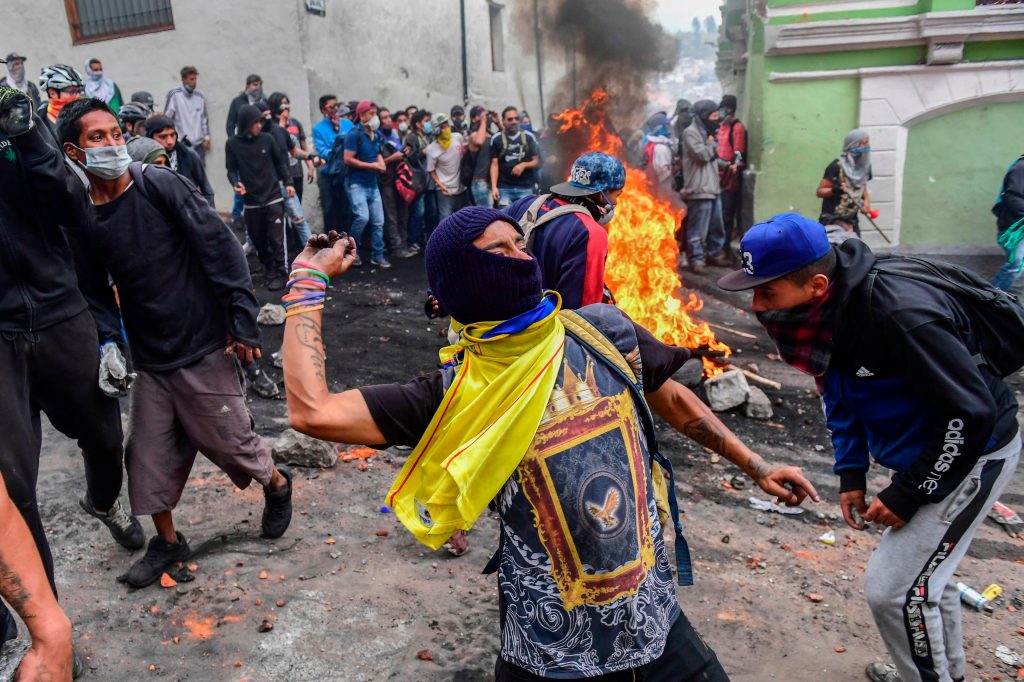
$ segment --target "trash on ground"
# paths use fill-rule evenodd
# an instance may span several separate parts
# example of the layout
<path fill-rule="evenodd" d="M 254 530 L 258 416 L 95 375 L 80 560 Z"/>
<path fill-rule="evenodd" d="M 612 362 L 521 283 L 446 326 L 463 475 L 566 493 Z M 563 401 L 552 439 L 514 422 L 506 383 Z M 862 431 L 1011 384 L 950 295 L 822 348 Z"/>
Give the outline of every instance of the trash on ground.
<path fill-rule="evenodd" d="M 759 511 L 769 511 L 787 515 L 798 515 L 804 513 L 804 509 L 800 507 L 785 507 L 769 500 L 762 499 L 757 497 L 752 496 L 747 499 L 750 507 Z"/>

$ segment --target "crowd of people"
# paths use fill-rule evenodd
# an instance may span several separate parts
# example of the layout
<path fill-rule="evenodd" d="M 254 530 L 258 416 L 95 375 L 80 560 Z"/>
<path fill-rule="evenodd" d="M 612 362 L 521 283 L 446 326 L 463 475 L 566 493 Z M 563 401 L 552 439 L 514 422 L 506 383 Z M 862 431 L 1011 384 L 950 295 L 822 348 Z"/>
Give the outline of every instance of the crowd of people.
<path fill-rule="evenodd" d="M 0 443 L 0 596 L 27 624 L 33 645 L 21 665 L 23 679 L 68 680 L 81 664 L 72 647 L 71 624 L 58 605 L 52 556 L 37 504 L 41 413 L 82 448 L 87 483 L 79 505 L 128 550 L 145 550 L 123 577 L 128 586 L 144 589 L 191 552 L 173 517 L 199 451 L 243 489 L 255 481 L 263 488 L 262 537 L 284 536 L 292 520 L 292 472 L 273 462 L 245 404 L 245 379 L 273 384 L 258 368 L 263 347 L 248 249 L 254 249 L 268 289 L 281 291 L 286 320 L 282 350 L 289 421 L 300 432 L 337 443 L 409 447 L 409 456 L 384 499 L 414 538 L 431 548 L 464 552 L 467 532 L 491 503 L 501 519 L 500 544 L 487 569 L 497 576 L 501 645 L 496 680 L 605 679 L 728 680 L 724 666 L 682 613 L 674 587 L 694 582 L 671 462 L 659 453 L 652 412 L 681 433 L 729 460 L 781 504 L 820 498 L 798 467 L 771 465 L 733 434 L 696 395 L 671 377 L 694 353 L 662 342 L 619 310 L 604 284 L 608 229 L 627 180 L 622 158 L 588 150 L 545 181 L 542 150 L 524 111 L 456 107 L 444 114 L 322 97 L 311 146 L 283 91 L 264 97 L 261 77 L 252 74 L 228 111 L 226 165 L 242 230 L 235 234 L 216 213 L 204 163 L 212 141 L 195 68 L 185 66 L 160 115 L 146 92 L 123 101 L 98 60 L 89 60 L 87 80 L 67 64 L 45 67 L 37 92 L 24 79 L 24 56 L 11 54 L 0 103 L 0 371 L 5 438 Z M 753 290 L 752 309 L 786 362 L 816 378 L 834 446 L 842 515 L 855 530 L 870 522 L 886 530 L 866 569 L 866 598 L 894 664 L 867 667 L 874 682 L 962 681 L 965 667 L 954 573 L 978 527 L 1014 472 L 1021 449 L 1015 397 L 1001 378 L 1024 363 L 1024 354 L 991 335 L 992 327 L 1024 334 L 1017 304 L 973 275 L 949 266 L 923 277 L 910 261 L 874 255 L 848 221 L 868 209 L 869 139 L 853 130 L 818 191 L 845 227 L 784 213 L 752 227 L 739 242 L 740 269 L 718 280 L 724 290 Z M 378 267 L 422 252 L 429 291 L 427 315 L 450 318 L 449 343 L 438 351 L 439 369 L 409 381 L 330 392 L 322 321 L 330 283 L 367 258 Z M 747 146 L 733 97 L 654 114 L 627 147 L 655 185 L 681 193 L 689 215 L 683 227 L 691 269 L 726 264 Z M 1024 221 L 1003 216 L 1021 204 L 1020 164 L 1014 164 L 996 206 L 1008 253 L 1018 261 Z M 326 229 L 313 235 L 303 215 L 301 185 L 318 178 Z M 867 502 L 869 456 L 893 471 L 892 483 Z M 0 644 L 18 636 L 16 621 L 6 606 L 0 612 Z M 964 290 L 995 296 L 1000 305 L 978 308 Z M 155 532 L 148 540 L 137 515 L 149 515 Z M 130 512 L 118 502 L 126 471 Z M 665 544 L 666 525 L 674 529 L 674 557 Z M 128 401 L 127 429 L 121 424 L 120 398 Z"/>

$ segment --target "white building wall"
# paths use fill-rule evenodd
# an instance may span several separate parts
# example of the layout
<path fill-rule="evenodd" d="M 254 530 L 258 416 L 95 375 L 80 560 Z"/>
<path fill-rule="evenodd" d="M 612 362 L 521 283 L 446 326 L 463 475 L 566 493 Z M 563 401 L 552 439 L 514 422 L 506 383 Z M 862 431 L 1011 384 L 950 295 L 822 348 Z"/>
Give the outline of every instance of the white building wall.
<path fill-rule="evenodd" d="M 225 122 L 230 101 L 242 90 L 247 73 L 262 75 L 266 94 L 280 89 L 290 95 L 295 116 L 309 128 L 320 119 L 316 100 L 328 91 L 344 100 L 368 98 L 394 109 L 412 104 L 435 111 L 446 111 L 463 100 L 459 0 L 417 0 L 413 4 L 381 0 L 327 0 L 326 17 L 306 13 L 304 0 L 171 0 L 176 29 L 73 46 L 63 0 L 2 0 L 4 37 L 0 43 L 0 55 L 15 50 L 28 55 L 27 72 L 35 80 L 41 66 L 65 62 L 81 70 L 90 57 L 102 60 L 106 76 L 117 82 L 126 101 L 135 90 L 150 90 L 162 110 L 166 92 L 180 83 L 179 69 L 189 63 L 200 70 L 199 89 L 207 99 L 214 147 L 206 162 L 221 211 L 231 208 L 231 190 L 224 169 Z M 466 0 L 470 104 L 481 103 L 495 110 L 510 104 L 526 108 L 542 125 L 532 26 L 512 26 L 513 22 L 529 13 L 516 11 L 526 0 L 506 0 L 503 11 L 505 72 L 492 70 L 489 6 L 488 0 Z M 545 55 L 544 75 L 545 99 L 551 102 L 554 86 L 565 72 L 565 53 Z M 308 185 L 304 204 L 309 212 L 316 204 L 316 187 Z"/>

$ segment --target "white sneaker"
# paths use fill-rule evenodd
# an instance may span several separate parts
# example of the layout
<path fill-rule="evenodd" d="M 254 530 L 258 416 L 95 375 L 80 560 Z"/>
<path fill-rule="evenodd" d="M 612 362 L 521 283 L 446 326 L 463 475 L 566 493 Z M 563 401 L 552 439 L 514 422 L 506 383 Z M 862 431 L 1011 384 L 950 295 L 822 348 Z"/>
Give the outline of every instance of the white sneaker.
<path fill-rule="evenodd" d="M 391 264 L 386 258 L 382 257 L 380 258 L 371 258 L 371 265 L 379 267 L 382 269 L 386 269 L 391 267 Z"/>

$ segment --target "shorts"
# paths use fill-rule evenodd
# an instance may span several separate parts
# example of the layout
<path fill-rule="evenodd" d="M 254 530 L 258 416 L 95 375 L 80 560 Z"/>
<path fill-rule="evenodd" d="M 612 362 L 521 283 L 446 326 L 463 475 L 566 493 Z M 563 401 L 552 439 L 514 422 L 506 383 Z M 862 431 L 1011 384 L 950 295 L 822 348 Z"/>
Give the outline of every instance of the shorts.
<path fill-rule="evenodd" d="M 217 349 L 191 365 L 166 372 L 140 371 L 131 391 L 125 458 L 128 477 L 128 490 L 133 514 L 149 515 L 174 509 L 180 499 L 198 452 L 202 453 L 228 475 L 235 486 L 245 489 L 253 479 L 265 487 L 270 483 L 274 469 L 270 445 L 254 432 L 254 424 L 245 400 L 244 382 L 236 358 Z"/>

